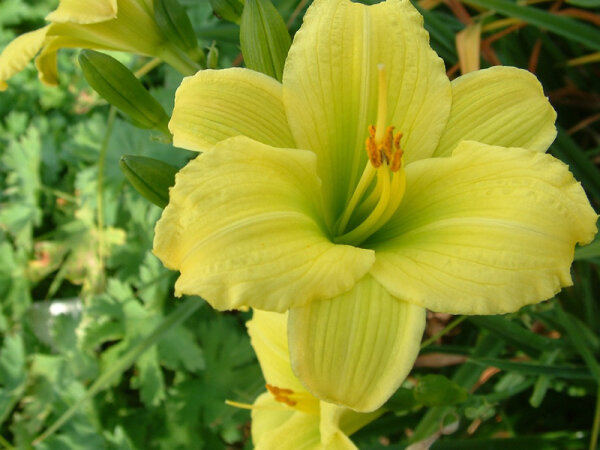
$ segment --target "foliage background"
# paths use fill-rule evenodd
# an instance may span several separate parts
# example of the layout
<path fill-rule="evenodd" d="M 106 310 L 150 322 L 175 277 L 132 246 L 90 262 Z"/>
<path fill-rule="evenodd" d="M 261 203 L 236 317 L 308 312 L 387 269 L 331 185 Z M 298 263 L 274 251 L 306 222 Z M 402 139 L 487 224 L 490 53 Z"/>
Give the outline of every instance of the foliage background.
<path fill-rule="evenodd" d="M 226 406 L 225 399 L 251 403 L 265 385 L 244 329 L 249 313 L 217 314 L 202 302 L 198 309 L 172 296 L 173 277 L 150 252 L 154 225 L 161 211 L 136 193 L 119 170 L 118 161 L 123 153 L 150 156 L 181 166 L 194 154 L 174 148 L 149 131 L 137 129 L 123 118 L 110 113 L 109 107 L 86 83 L 76 63 L 77 51 L 59 52 L 60 88 L 42 87 L 32 66 L 11 80 L 8 92 L 0 94 L 0 448 L 27 448 L 48 429 L 36 446 L 43 449 L 196 449 L 251 448 L 248 411 Z M 599 384 L 600 380 L 599 240 L 577 252 L 573 272 L 575 285 L 556 298 L 509 316 L 464 318 L 430 314 L 422 355 L 409 379 L 388 404 L 390 412 L 352 437 L 361 449 L 402 449 L 415 442 L 437 449 L 468 448 L 595 448 L 600 422 Z M 597 210 L 600 197 L 600 56 L 600 1 L 424 0 L 418 2 L 435 49 L 444 59 L 451 77 L 460 74 L 459 56 L 483 67 L 499 63 L 531 69 L 537 74 L 558 113 L 559 136 L 550 151 L 567 163 L 586 189 Z M 221 68 L 240 63 L 239 27 L 212 14 L 219 1 L 183 0 L 204 50 L 212 48 L 213 64 Z M 57 6 L 57 0 L 0 0 L 0 49 L 17 35 L 43 25 L 45 15 Z M 142 79 L 168 112 L 181 76 L 163 65 Z M 284 0 L 274 2 L 293 33 L 299 26 L 308 1 Z M 148 62 L 145 58 L 114 54 L 134 71 Z M 51 428 L 67 410 L 74 414 L 59 428 Z"/>

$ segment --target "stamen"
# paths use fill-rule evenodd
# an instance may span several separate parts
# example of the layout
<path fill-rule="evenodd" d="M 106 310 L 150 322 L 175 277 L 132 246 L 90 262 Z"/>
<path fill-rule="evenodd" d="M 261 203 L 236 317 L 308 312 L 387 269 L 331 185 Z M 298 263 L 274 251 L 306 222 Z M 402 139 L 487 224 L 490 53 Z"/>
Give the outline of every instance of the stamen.
<path fill-rule="evenodd" d="M 315 414 L 319 412 L 319 400 L 308 393 L 298 392 L 286 388 L 282 388 L 268 384 L 266 384 L 266 388 L 273 396 L 276 401 L 283 404 L 300 411 Z"/>
<path fill-rule="evenodd" d="M 380 167 L 382 163 L 381 153 L 377 147 L 374 137 L 369 136 L 366 140 L 365 144 L 367 153 L 369 160 L 374 168 Z"/>
<path fill-rule="evenodd" d="M 392 160 L 393 140 L 393 136 L 394 126 L 388 126 L 386 130 L 384 138 L 381 144 L 383 154 L 385 157 L 386 163 L 388 163 Z"/>

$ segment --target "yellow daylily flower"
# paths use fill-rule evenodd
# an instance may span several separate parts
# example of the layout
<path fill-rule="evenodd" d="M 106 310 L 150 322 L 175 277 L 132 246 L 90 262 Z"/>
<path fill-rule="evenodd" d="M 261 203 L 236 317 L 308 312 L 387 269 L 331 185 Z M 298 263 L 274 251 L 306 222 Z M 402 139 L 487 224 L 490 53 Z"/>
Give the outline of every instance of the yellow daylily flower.
<path fill-rule="evenodd" d="M 157 57 L 186 74 L 191 74 L 197 71 L 193 61 L 184 53 L 166 41 L 155 20 L 152 0 L 60 0 L 59 7 L 45 18 L 51 23 L 40 29 L 19 36 L 9 44 L 0 55 L 0 92 L 7 88 L 6 80 L 22 70 L 37 54 L 36 63 L 40 78 L 45 84 L 56 85 L 58 81 L 56 52 L 61 48 L 81 48 L 123 51 Z"/>
<path fill-rule="evenodd" d="M 390 0 L 369 7 L 346 0 L 316 0 L 307 12 L 286 59 L 282 83 L 247 69 L 204 71 L 184 80 L 177 93 L 170 127 L 175 145 L 204 152 L 178 173 L 168 204 L 155 229 L 154 252 L 167 267 L 181 271 L 175 286 L 176 294 L 198 294 L 219 310 L 249 307 L 276 312 L 288 311 L 289 350 L 293 369 L 305 388 L 321 400 L 368 412 L 380 407 L 402 383 L 416 358 L 425 321 L 425 309 L 456 314 L 502 314 L 549 298 L 572 283 L 570 273 L 575 243 L 588 244 L 596 233 L 596 216 L 583 190 L 564 164 L 545 152 L 555 136 L 555 114 L 535 76 L 523 70 L 503 66 L 472 72 L 449 82 L 441 59 L 432 51 L 421 17 L 408 0 Z"/>
<path fill-rule="evenodd" d="M 259 311 L 255 310 L 252 319 L 247 324 L 248 331 L 267 384 L 267 391 L 258 397 L 252 407 L 252 439 L 257 450 L 280 449 L 284 448 L 293 449 L 301 448 L 305 449 L 340 450 L 357 448 L 348 437 L 383 414 L 382 410 L 370 413 L 358 413 L 346 408 L 320 401 L 308 392 L 294 375 L 290 365 L 287 340 L 287 314 Z"/>

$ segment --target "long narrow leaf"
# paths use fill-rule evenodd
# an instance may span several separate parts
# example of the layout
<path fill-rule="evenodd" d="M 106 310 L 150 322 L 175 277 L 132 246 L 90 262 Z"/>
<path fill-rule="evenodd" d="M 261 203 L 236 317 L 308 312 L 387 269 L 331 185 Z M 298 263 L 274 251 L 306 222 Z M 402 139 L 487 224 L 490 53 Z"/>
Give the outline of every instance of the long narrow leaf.
<path fill-rule="evenodd" d="M 492 10 L 507 16 L 518 18 L 530 24 L 550 31 L 566 38 L 580 43 L 594 50 L 600 50 L 600 30 L 566 17 L 558 16 L 537 8 L 522 5 L 514 1 L 502 0 L 465 0 L 466 3 Z"/>

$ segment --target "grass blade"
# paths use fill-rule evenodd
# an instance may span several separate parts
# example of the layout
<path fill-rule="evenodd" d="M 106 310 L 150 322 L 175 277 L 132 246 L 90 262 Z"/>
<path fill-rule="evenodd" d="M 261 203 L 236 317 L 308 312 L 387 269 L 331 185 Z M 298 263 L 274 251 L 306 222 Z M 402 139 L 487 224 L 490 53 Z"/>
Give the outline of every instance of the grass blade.
<path fill-rule="evenodd" d="M 600 50 L 600 31 L 590 26 L 576 21 L 569 18 L 555 15 L 540 9 L 521 5 L 515 2 L 506 0 L 465 0 L 465 3 L 492 10 L 504 15 L 520 19 L 530 24 L 552 32 L 571 40 L 582 44 L 594 50 Z"/>

